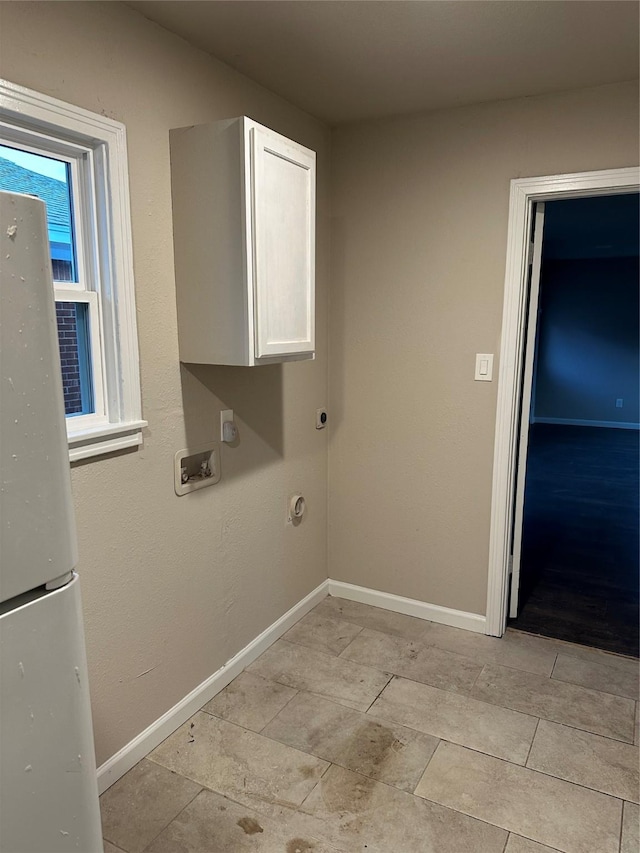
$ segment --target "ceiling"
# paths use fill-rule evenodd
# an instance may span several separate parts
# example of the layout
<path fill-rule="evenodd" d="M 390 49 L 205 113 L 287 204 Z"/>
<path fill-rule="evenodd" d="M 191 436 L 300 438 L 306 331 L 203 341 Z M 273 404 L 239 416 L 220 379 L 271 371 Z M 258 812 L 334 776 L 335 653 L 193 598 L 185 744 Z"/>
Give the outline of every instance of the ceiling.
<path fill-rule="evenodd" d="M 556 0 L 547 3 L 530 0 L 321 0 L 147 0 L 126 4 L 306 111 L 331 124 L 574 89 L 634 79 L 638 76 L 639 4 L 614 0 Z"/>

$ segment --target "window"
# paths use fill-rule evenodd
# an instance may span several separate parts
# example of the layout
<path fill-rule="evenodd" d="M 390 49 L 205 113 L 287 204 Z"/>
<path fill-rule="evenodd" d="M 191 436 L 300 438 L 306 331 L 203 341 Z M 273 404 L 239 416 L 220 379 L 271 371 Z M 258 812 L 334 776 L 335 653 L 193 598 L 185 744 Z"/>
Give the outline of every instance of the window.
<path fill-rule="evenodd" d="M 131 246 L 125 128 L 118 122 L 0 80 L 0 189 L 38 195 L 46 204 L 70 459 L 80 459 L 140 444 L 142 427 L 139 376 Z"/>

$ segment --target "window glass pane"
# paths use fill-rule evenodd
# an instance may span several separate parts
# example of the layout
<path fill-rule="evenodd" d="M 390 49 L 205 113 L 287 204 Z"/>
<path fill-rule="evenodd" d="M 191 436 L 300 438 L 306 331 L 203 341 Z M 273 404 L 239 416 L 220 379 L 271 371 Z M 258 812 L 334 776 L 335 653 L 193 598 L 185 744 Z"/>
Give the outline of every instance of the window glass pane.
<path fill-rule="evenodd" d="M 66 416 L 94 413 L 90 352 L 89 305 L 84 302 L 56 302 L 56 307 L 65 409 Z"/>
<path fill-rule="evenodd" d="M 70 169 L 69 164 L 51 157 L 34 154 L 11 147 L 0 145 L 0 189 L 10 191 L 36 195 L 46 203 L 49 238 L 54 280 L 59 281 L 77 282 L 77 278 L 72 214 Z"/>

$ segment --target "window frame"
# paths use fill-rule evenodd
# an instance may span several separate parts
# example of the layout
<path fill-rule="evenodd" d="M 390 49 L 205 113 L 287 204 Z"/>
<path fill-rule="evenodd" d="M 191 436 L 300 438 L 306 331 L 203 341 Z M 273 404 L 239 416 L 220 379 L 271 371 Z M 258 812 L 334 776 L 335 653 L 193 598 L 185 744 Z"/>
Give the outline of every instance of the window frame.
<path fill-rule="evenodd" d="M 142 413 L 134 284 L 128 170 L 125 126 L 114 120 L 0 79 L 0 136 L 5 143 L 67 161 L 71 166 L 73 215 L 79 282 L 54 282 L 54 294 L 57 301 L 89 302 L 95 413 L 66 417 L 70 461 L 75 461 L 139 445 L 142 441 L 142 430 L 148 423 L 142 419 Z"/>

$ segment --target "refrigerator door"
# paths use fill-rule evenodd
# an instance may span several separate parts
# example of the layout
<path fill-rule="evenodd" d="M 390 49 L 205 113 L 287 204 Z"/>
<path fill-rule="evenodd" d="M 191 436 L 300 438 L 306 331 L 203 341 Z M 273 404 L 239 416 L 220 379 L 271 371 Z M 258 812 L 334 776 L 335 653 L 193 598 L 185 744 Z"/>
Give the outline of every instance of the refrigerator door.
<path fill-rule="evenodd" d="M 45 206 L 38 198 L 0 191 L 0 602 L 42 585 L 69 572 L 77 562 L 75 529 L 71 498 L 67 438 Z"/>
<path fill-rule="evenodd" d="M 0 852 L 8 853 L 103 853 L 87 672 L 78 577 L 74 574 L 73 580 L 63 588 L 36 596 L 24 595 L 25 603 L 0 615 L 0 818 Z"/>

